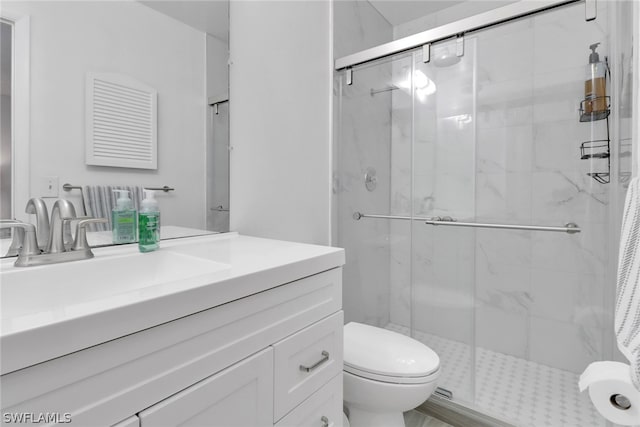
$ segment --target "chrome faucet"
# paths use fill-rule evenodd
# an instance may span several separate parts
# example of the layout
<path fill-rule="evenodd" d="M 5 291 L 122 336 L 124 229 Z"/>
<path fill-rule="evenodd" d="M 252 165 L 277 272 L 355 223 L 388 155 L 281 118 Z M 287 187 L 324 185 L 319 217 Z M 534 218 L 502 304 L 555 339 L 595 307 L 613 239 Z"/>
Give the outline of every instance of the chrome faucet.
<path fill-rule="evenodd" d="M 61 199 L 56 201 L 52 209 L 51 220 L 45 220 L 47 211 L 46 207 L 41 199 L 32 199 L 27 203 L 26 213 L 36 213 L 38 222 L 38 230 L 34 225 L 14 220 L 0 220 L 0 228 L 17 228 L 12 245 L 13 253 L 17 253 L 18 257 L 14 265 L 20 267 L 41 265 L 79 260 L 92 258 L 94 255 L 86 239 L 86 227 L 92 223 L 108 223 L 106 218 L 77 217 L 74 206 L 68 201 Z M 72 239 L 69 225 L 73 220 L 78 221 L 75 238 Z M 41 251 L 42 243 L 38 244 L 40 234 L 47 240 L 46 249 Z"/>
<path fill-rule="evenodd" d="M 72 245 L 72 239 L 70 231 L 65 227 L 63 219 L 76 218 L 76 214 L 75 209 L 72 203 L 63 199 L 59 199 L 54 204 L 51 215 L 50 230 L 45 252 L 51 254 L 64 252 Z"/>
<path fill-rule="evenodd" d="M 48 246 L 50 230 L 50 225 L 47 207 L 43 199 L 39 198 L 31 198 L 27 203 L 25 210 L 25 213 L 36 215 L 36 231 L 37 239 L 40 249 L 45 250 Z"/>

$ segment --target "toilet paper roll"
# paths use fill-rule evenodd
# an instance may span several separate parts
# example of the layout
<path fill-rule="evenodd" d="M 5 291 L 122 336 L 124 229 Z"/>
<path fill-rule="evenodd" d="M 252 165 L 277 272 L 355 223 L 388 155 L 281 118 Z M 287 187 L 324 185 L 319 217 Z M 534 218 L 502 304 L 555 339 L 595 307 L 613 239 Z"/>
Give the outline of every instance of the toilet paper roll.
<path fill-rule="evenodd" d="M 640 392 L 633 385 L 630 375 L 630 366 L 624 363 L 608 361 L 601 361 L 590 364 L 580 376 L 579 385 L 580 390 L 583 391 L 588 388 L 591 401 L 601 415 L 608 420 L 620 425 L 631 426 L 640 424 Z"/>

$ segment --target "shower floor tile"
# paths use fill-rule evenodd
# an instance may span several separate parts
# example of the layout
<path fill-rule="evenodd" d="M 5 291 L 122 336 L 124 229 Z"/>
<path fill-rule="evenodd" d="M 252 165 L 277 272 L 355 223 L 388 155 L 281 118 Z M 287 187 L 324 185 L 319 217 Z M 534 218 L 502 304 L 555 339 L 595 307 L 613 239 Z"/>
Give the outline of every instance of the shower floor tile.
<path fill-rule="evenodd" d="M 601 427 L 605 425 L 604 419 L 599 415 L 591 403 L 586 393 L 580 393 L 577 386 L 578 378 L 577 374 L 485 349 L 477 346 L 475 366 L 476 370 L 475 401 L 473 406 L 488 414 L 523 427 Z M 453 392 L 455 401 L 471 402 L 470 388 L 471 382 L 470 362 L 471 354 L 469 345 L 422 332 L 416 331 L 415 338 L 432 348 L 440 357 L 442 371 L 439 382 L 441 386 Z M 410 328 L 390 323 L 385 328 L 407 335 L 410 333 Z"/>

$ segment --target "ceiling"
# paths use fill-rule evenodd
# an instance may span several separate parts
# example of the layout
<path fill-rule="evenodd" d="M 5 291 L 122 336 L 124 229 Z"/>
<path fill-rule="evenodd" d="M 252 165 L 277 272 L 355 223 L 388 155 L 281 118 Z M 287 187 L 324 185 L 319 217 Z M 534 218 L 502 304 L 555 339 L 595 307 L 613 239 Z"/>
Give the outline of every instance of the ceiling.
<path fill-rule="evenodd" d="M 368 0 L 388 22 L 394 26 L 408 22 L 424 16 L 464 2 L 464 0 L 374 0 Z"/>
<path fill-rule="evenodd" d="M 229 2 L 226 0 L 171 0 L 167 1 L 161 0 L 140 0 L 141 3 L 159 12 L 169 16 L 190 26 L 196 29 L 207 33 L 223 41 L 228 42 L 229 36 Z"/>
<path fill-rule="evenodd" d="M 143 4 L 159 12 L 174 18 L 196 29 L 207 33 L 228 43 L 229 23 L 229 0 L 138 0 Z M 392 26 L 402 24 L 464 2 L 464 0 L 367 0 Z"/>

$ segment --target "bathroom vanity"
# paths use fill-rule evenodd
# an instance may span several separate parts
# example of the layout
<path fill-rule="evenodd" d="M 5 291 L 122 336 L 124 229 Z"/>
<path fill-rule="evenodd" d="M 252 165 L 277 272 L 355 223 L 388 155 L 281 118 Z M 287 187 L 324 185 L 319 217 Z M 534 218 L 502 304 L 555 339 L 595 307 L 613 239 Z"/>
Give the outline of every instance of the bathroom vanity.
<path fill-rule="evenodd" d="M 155 253 L 139 254 L 135 245 L 96 249 L 94 259 L 64 264 L 19 269 L 3 259 L 1 293 L 2 316 L 1 355 L 2 423 L 24 417 L 33 422 L 37 417 L 78 426 L 116 425 L 120 427 L 171 425 L 216 426 L 325 426 L 342 424 L 342 338 L 343 324 L 341 279 L 345 253 L 340 249 L 248 237 L 231 233 L 161 242 L 163 247 Z"/>

